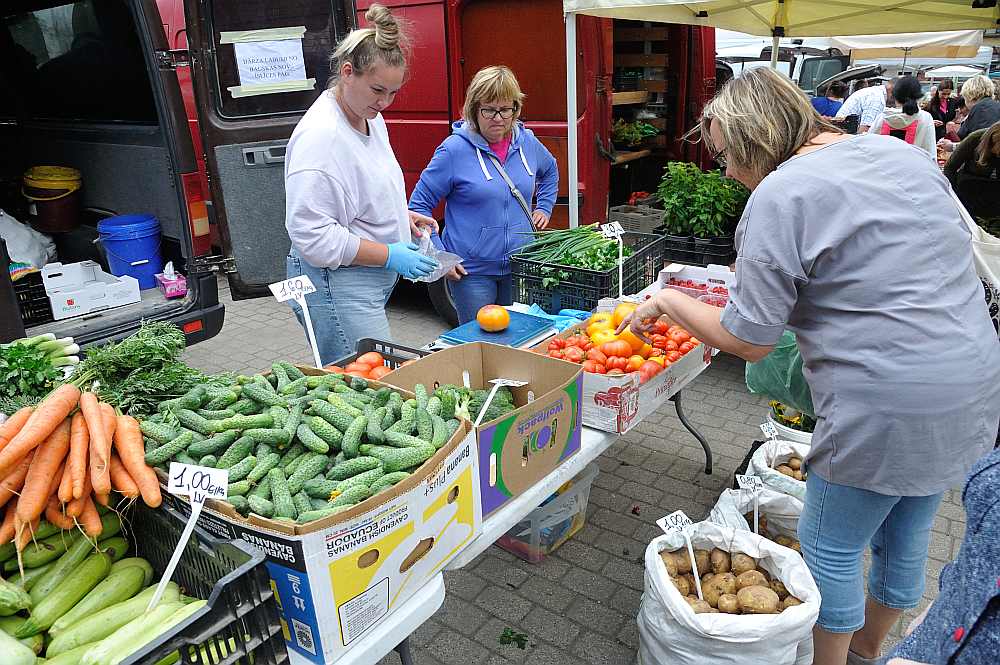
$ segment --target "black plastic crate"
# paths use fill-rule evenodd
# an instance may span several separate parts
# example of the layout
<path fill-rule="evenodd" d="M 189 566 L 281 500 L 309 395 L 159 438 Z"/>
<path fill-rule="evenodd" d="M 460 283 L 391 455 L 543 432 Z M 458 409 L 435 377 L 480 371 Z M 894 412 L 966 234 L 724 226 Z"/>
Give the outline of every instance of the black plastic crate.
<path fill-rule="evenodd" d="M 282 665 L 289 662 L 277 606 L 263 554 L 245 542 L 238 540 L 221 540 L 196 526 L 172 578 L 187 595 L 207 599 L 207 605 L 164 635 L 122 661 L 122 665 L 152 664 L 179 649 L 181 656 L 180 663 L 207 665 Z M 126 527 L 135 545 L 135 555 L 147 559 L 154 569 L 157 581 L 164 570 L 177 544 L 187 518 L 165 504 L 154 510 L 138 504 L 127 516 Z M 208 654 L 208 661 L 200 654 L 203 646 Z M 229 640 L 234 640 L 235 650 L 230 647 Z"/>
<path fill-rule="evenodd" d="M 718 265 L 729 265 L 737 258 L 734 246 L 731 240 L 727 242 L 710 242 L 697 240 L 690 238 L 679 240 L 672 236 L 665 236 L 664 255 L 666 262 L 697 266 Z"/>
<path fill-rule="evenodd" d="M 663 225 L 663 211 L 644 205 L 623 205 L 610 208 L 608 222 L 620 222 L 624 230 L 638 233 L 659 235 L 656 230 Z"/>
<path fill-rule="evenodd" d="M 607 271 L 599 271 L 567 266 L 547 264 L 520 258 L 516 254 L 511 257 L 512 281 L 514 300 L 525 304 L 537 304 L 547 313 L 555 313 L 563 309 L 593 310 L 600 299 L 619 297 L 618 266 Z M 664 264 L 663 237 L 651 234 L 627 232 L 622 237 L 626 245 L 633 248 L 633 255 L 624 258 L 622 273 L 623 285 L 621 291 L 626 295 L 635 294 L 655 281 Z"/>
<path fill-rule="evenodd" d="M 430 354 L 432 352 L 416 349 L 395 343 L 369 338 L 365 338 L 358 341 L 356 348 L 356 353 L 337 360 L 333 364 L 342 368 L 364 354 L 373 351 L 377 352 L 383 356 L 385 365 L 393 369 L 397 368 L 409 360 L 415 360 Z"/>
<path fill-rule="evenodd" d="M 25 327 L 48 323 L 54 320 L 51 303 L 46 293 L 40 271 L 28 274 L 13 282 L 14 291 L 21 314 L 22 320 Z"/>

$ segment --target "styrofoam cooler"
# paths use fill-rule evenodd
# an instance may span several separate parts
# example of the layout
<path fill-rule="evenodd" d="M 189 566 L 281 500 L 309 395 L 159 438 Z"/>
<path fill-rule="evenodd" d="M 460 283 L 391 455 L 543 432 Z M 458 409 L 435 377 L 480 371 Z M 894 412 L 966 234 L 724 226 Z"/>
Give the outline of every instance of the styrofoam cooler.
<path fill-rule="evenodd" d="M 581 529 L 585 523 L 590 490 L 600 468 L 592 462 L 575 478 L 564 485 L 556 493 L 498 540 L 496 544 L 526 561 L 538 564 Z"/>

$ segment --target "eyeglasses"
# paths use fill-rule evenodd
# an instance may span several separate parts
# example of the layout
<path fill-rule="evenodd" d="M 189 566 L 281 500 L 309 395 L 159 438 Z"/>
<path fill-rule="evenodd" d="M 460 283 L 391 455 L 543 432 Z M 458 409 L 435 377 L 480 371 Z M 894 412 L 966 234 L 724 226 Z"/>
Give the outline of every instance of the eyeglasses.
<path fill-rule="evenodd" d="M 725 157 L 726 149 L 724 148 L 712 154 L 712 158 L 718 165 L 724 169 L 727 168 L 727 158 Z"/>
<path fill-rule="evenodd" d="M 512 118 L 516 109 L 511 107 L 499 108 L 492 108 L 482 107 L 479 111 L 481 117 L 486 120 L 491 120 L 499 117 L 503 119 L 508 120 Z"/>

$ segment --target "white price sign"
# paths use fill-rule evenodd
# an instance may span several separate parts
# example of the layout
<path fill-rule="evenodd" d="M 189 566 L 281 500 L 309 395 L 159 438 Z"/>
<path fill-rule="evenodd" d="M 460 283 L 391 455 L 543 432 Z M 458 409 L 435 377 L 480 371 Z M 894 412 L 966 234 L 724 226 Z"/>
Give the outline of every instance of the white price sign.
<path fill-rule="evenodd" d="M 600 231 L 603 236 L 607 238 L 620 239 L 624 232 L 623 228 L 619 222 L 614 221 L 605 224 L 600 227 Z"/>
<path fill-rule="evenodd" d="M 686 527 L 693 523 L 691 519 L 682 511 L 677 511 L 655 521 L 663 531 L 668 534 L 675 531 L 681 532 Z"/>
<path fill-rule="evenodd" d="M 170 580 L 198 520 L 206 499 L 226 499 L 228 495 L 228 470 L 171 462 L 168 477 L 168 492 L 180 496 L 188 496 L 192 510 L 178 543 L 167 565 L 147 608 L 148 612 L 159 603 L 166 585 Z"/>
<path fill-rule="evenodd" d="M 762 424 L 761 423 L 760 428 L 767 438 L 772 439 L 778 439 L 778 432 L 775 426 L 770 422 L 766 422 Z"/>
<path fill-rule="evenodd" d="M 758 476 L 737 474 L 735 477 L 736 482 L 741 489 L 751 491 L 757 491 L 763 488 L 763 480 Z"/>
<path fill-rule="evenodd" d="M 315 292 L 316 289 L 311 280 L 307 275 L 302 275 L 268 285 L 278 303 L 293 299 L 300 301 L 307 295 Z"/>
<path fill-rule="evenodd" d="M 526 381 L 515 380 L 503 378 L 498 378 L 490 380 L 493 386 L 476 420 L 474 426 L 478 428 L 490 405 L 493 399 L 501 386 L 516 387 L 527 385 Z M 463 378 L 467 380 L 467 372 L 463 374 Z M 469 387 L 467 382 L 466 387 Z"/>
<path fill-rule="evenodd" d="M 169 471 L 168 492 L 177 495 L 189 497 L 192 504 L 203 503 L 208 498 L 224 500 L 227 498 L 228 482 L 228 470 L 171 462 Z"/>

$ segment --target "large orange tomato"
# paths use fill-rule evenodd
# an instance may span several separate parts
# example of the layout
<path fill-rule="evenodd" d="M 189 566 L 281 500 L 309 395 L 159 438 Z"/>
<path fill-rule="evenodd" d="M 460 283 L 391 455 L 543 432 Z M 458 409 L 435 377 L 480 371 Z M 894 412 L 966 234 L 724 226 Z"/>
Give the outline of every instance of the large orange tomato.
<path fill-rule="evenodd" d="M 600 330 L 590 336 L 595 346 L 600 346 L 608 342 L 612 342 L 618 339 L 613 330 L 609 329 L 607 330 Z"/>
<path fill-rule="evenodd" d="M 600 349 L 607 357 L 619 357 L 626 358 L 633 354 L 631 346 L 625 340 L 617 340 L 602 344 Z"/>
<path fill-rule="evenodd" d="M 382 355 L 373 351 L 372 352 L 368 352 L 358 357 L 354 362 L 365 364 L 373 367 L 384 366 L 384 359 Z"/>
<path fill-rule="evenodd" d="M 394 370 L 391 368 L 384 365 L 380 365 L 373 368 L 369 371 L 368 378 L 375 380 L 379 380 L 387 374 Z"/>
<path fill-rule="evenodd" d="M 490 332 L 499 332 L 505 330 L 508 326 L 510 322 L 510 317 L 508 312 L 504 307 L 497 305 L 486 305 L 479 310 L 477 314 L 477 321 L 483 331 Z"/>
<path fill-rule="evenodd" d="M 628 328 L 627 328 L 618 335 L 619 339 L 626 341 L 630 346 L 634 352 L 639 353 L 645 345 L 645 342 L 637 336 Z"/>
<path fill-rule="evenodd" d="M 628 358 L 628 361 L 625 370 L 629 372 L 637 371 L 643 364 L 646 360 L 642 356 L 638 355 L 633 355 Z"/>
<path fill-rule="evenodd" d="M 600 312 L 592 315 L 586 322 L 586 330 L 588 334 L 592 336 L 597 330 L 605 329 L 614 330 L 615 326 L 613 322 L 613 316 L 611 312 Z"/>
<path fill-rule="evenodd" d="M 637 304 L 624 302 L 617 305 L 613 313 L 613 321 L 616 328 L 626 318 L 636 310 Z"/>

